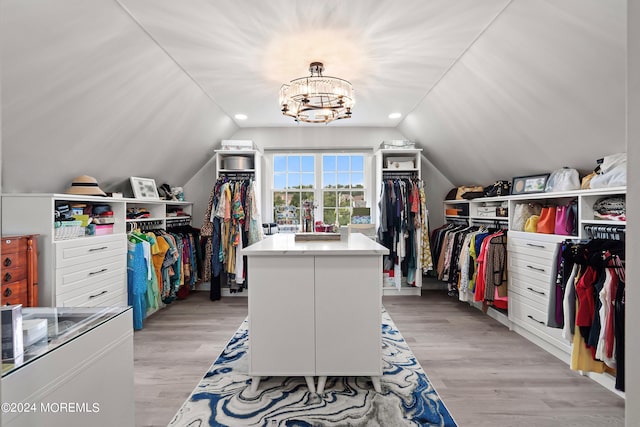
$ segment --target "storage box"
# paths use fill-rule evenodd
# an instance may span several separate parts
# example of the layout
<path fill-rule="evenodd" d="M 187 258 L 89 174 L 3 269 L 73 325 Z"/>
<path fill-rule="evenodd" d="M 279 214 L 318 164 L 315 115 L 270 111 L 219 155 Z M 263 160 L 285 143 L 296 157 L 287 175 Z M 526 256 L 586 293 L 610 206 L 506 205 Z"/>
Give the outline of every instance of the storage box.
<path fill-rule="evenodd" d="M 223 168 L 230 170 L 240 170 L 253 169 L 253 159 L 249 157 L 239 156 L 227 156 L 223 158 Z"/>
<path fill-rule="evenodd" d="M 388 140 L 381 143 L 380 148 L 385 149 L 415 149 L 415 142 L 407 140 Z"/>
<path fill-rule="evenodd" d="M 22 320 L 22 304 L 15 305 L 3 306 L 1 309 L 1 316 L 0 318 L 2 334 L 2 360 L 14 361 L 23 355 L 23 343 Z"/>
<path fill-rule="evenodd" d="M 234 149 L 241 150 L 250 150 L 254 148 L 253 140 L 222 140 L 221 145 L 222 149 L 226 149 L 230 150 Z"/>
<path fill-rule="evenodd" d="M 42 340 L 47 340 L 47 328 L 48 324 L 46 319 L 24 319 L 22 327 L 23 331 L 23 344 L 25 348 L 30 346 Z"/>
<path fill-rule="evenodd" d="M 387 158 L 387 169 L 395 169 L 402 170 L 411 169 L 415 168 L 414 159 L 405 157 L 395 157 L 391 158 Z"/>
<path fill-rule="evenodd" d="M 113 232 L 113 224 L 96 224 L 95 227 L 95 235 L 103 235 L 112 234 Z"/>
<path fill-rule="evenodd" d="M 477 210 L 477 215 L 481 217 L 491 217 L 496 216 L 496 207 L 478 207 Z"/>

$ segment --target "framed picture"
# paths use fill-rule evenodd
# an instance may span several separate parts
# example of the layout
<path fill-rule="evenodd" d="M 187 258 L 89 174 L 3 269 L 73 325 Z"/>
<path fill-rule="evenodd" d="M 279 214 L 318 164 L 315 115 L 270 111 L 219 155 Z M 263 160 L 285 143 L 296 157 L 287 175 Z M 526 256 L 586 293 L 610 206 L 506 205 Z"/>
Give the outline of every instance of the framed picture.
<path fill-rule="evenodd" d="M 130 177 L 131 186 L 133 191 L 134 197 L 137 199 L 147 199 L 160 200 L 156 185 L 155 180 L 150 178 Z"/>
<path fill-rule="evenodd" d="M 511 193 L 512 195 L 519 194 L 540 193 L 545 191 L 546 183 L 550 175 L 548 172 L 547 174 L 533 175 L 530 176 L 514 177 L 512 182 Z"/>

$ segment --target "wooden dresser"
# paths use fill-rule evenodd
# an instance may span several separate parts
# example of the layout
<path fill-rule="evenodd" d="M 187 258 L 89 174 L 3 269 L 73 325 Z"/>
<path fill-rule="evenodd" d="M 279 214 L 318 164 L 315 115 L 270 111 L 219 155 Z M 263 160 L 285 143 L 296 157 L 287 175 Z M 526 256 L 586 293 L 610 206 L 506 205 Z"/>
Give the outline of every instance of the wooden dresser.
<path fill-rule="evenodd" d="M 1 246 L 1 278 L 2 282 L 0 294 L 0 298 L 1 304 L 6 305 L 21 304 L 25 307 L 34 307 L 38 306 L 38 272 L 37 235 L 26 235 L 24 236 L 3 236 Z"/>

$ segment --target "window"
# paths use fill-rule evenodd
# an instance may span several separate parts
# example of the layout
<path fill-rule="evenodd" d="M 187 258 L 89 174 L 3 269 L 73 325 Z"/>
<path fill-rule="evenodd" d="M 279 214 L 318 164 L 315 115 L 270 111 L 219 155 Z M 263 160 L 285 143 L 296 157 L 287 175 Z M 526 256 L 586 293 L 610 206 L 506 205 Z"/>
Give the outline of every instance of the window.
<path fill-rule="evenodd" d="M 315 197 L 315 160 L 314 155 L 274 155 L 273 160 L 274 171 L 273 188 L 273 219 L 280 225 L 297 225 L 301 224 L 301 212 L 300 208 L 303 201 L 308 200 L 314 203 Z"/>
<path fill-rule="evenodd" d="M 362 153 L 332 154 L 274 154 L 272 158 L 273 162 L 272 201 L 271 205 L 274 221 L 280 225 L 289 225 L 296 230 L 302 222 L 301 205 L 307 199 L 316 206 L 314 214 L 316 221 L 323 221 L 327 224 L 335 224 L 337 218 L 340 225 L 349 225 L 353 206 L 365 206 L 368 199 L 368 191 L 366 185 L 366 174 L 365 159 L 370 157 Z"/>
<path fill-rule="evenodd" d="M 323 211 L 323 221 L 328 224 L 335 224 L 337 218 L 340 225 L 349 225 L 353 206 L 365 206 L 364 155 L 322 155 L 322 189 Z"/>

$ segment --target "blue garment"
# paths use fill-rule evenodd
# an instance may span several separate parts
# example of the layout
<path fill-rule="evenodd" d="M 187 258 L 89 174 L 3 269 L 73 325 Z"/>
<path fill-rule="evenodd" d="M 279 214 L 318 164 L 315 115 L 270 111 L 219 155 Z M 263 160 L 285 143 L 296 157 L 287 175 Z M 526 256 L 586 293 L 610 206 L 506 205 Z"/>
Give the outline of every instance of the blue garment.
<path fill-rule="evenodd" d="M 148 272 L 144 255 L 144 250 L 141 243 L 128 242 L 127 267 L 128 297 L 128 304 L 133 307 L 133 325 L 135 330 L 140 330 L 143 326 L 143 322 L 146 312 L 146 302 L 147 278 Z"/>

